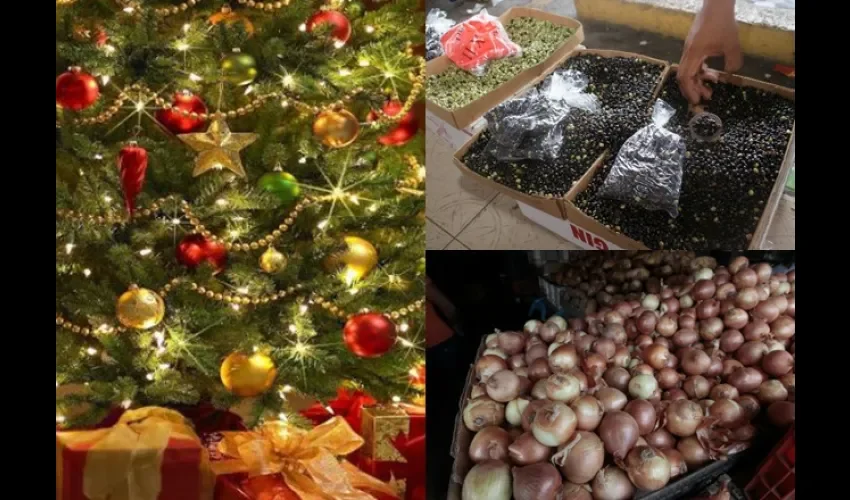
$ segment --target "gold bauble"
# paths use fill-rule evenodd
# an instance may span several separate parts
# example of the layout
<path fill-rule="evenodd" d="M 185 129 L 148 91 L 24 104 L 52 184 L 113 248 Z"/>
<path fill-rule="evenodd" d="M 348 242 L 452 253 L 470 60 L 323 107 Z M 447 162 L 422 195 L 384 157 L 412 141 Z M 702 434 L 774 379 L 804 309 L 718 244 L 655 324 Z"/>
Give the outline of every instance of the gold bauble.
<path fill-rule="evenodd" d="M 337 257 L 336 261 L 345 265 L 345 278 L 347 282 L 352 283 L 366 276 L 378 264 L 378 253 L 374 246 L 369 242 L 362 238 L 354 236 L 346 236 L 344 239 L 346 246 L 346 250 L 340 253 Z"/>
<path fill-rule="evenodd" d="M 165 312 L 165 305 L 163 299 L 155 292 L 132 284 L 129 289 L 119 297 L 116 307 L 116 315 L 120 323 L 126 327 L 137 329 L 149 329 L 155 327 L 163 320 Z"/>
<path fill-rule="evenodd" d="M 272 247 L 270 247 L 260 256 L 259 265 L 262 270 L 267 273 L 276 273 L 282 271 L 286 266 L 288 262 L 286 256 Z"/>
<path fill-rule="evenodd" d="M 264 353 L 255 353 L 249 356 L 238 352 L 227 356 L 221 366 L 220 375 L 223 385 L 234 395 L 242 397 L 252 397 L 263 393 L 271 387 L 277 374 L 276 368 L 271 358 Z"/>
<path fill-rule="evenodd" d="M 344 147 L 349 145 L 357 139 L 360 127 L 358 119 L 350 112 L 346 110 L 327 110 L 319 113 L 316 118 L 313 125 L 313 133 L 323 144 L 329 147 L 338 148 Z"/>

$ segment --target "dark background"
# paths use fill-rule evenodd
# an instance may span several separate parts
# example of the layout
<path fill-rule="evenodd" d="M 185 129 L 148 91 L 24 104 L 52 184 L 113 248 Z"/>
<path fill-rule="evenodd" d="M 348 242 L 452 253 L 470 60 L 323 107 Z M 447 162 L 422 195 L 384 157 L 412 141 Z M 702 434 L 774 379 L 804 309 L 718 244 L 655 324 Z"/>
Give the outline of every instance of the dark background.
<path fill-rule="evenodd" d="M 482 336 L 493 333 L 494 329 L 507 330 L 511 329 L 520 330 L 529 318 L 529 311 L 533 302 L 542 296 L 539 290 L 537 270 L 530 262 L 527 251 L 427 251 L 427 273 L 433 285 L 452 303 L 456 310 L 454 317 L 440 317 L 456 332 L 452 338 L 428 349 L 426 359 L 428 368 L 427 395 L 427 499 L 445 499 L 454 459 L 450 453 L 455 420 L 467 374 L 480 344 Z M 790 267 L 795 263 L 795 251 L 774 252 L 758 252 L 742 252 L 753 262 L 763 262 Z M 759 450 L 729 473 L 740 484 L 736 477 L 750 477 L 771 446 L 768 442 L 766 447 Z M 714 256 L 722 266 L 741 252 L 701 252 Z"/>

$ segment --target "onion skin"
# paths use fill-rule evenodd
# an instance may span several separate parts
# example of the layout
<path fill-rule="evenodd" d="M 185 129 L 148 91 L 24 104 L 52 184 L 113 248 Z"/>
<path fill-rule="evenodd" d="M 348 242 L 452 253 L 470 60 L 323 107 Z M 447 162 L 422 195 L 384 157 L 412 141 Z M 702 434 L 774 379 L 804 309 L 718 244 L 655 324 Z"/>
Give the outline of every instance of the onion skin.
<path fill-rule="evenodd" d="M 717 300 L 713 299 L 709 299 L 701 302 L 697 305 L 696 310 L 696 315 L 697 319 L 702 320 L 717 316 L 720 312 L 720 304 Z"/>
<path fill-rule="evenodd" d="M 788 316 L 779 316 L 777 319 L 770 323 L 771 332 L 777 339 L 784 340 L 790 339 L 795 333 L 795 320 Z"/>
<path fill-rule="evenodd" d="M 736 369 L 745 367 L 739 361 L 732 359 L 727 358 L 723 360 L 723 368 L 722 375 L 724 378 L 726 381 Z"/>
<path fill-rule="evenodd" d="M 538 334 L 544 342 L 551 343 L 554 339 L 557 333 L 563 329 L 560 326 L 552 322 L 548 321 L 539 328 Z"/>
<path fill-rule="evenodd" d="M 601 402 L 606 413 L 622 410 L 628 402 L 628 398 L 623 392 L 611 387 L 605 387 L 596 392 L 595 397 Z"/>
<path fill-rule="evenodd" d="M 739 398 L 739 391 L 734 386 L 727 384 L 719 384 L 712 387 L 710 393 L 710 397 L 715 400 L 726 399 L 731 399 L 733 400 Z"/>
<path fill-rule="evenodd" d="M 780 314 L 779 307 L 771 299 L 760 302 L 753 310 L 752 313 L 753 317 L 761 319 L 769 323 L 777 319 Z"/>
<path fill-rule="evenodd" d="M 579 356 L 575 346 L 571 345 L 562 345 L 553 351 L 549 356 L 548 361 L 548 365 L 552 373 L 564 373 L 576 368 L 579 364 Z"/>
<path fill-rule="evenodd" d="M 626 330 L 623 324 L 619 323 L 609 323 L 602 329 L 601 336 L 604 338 L 612 340 L 616 344 L 623 344 L 627 341 L 628 337 Z"/>
<path fill-rule="evenodd" d="M 605 410 L 601 402 L 593 396 L 585 395 L 572 402 L 570 406 L 576 414 L 577 420 L 577 429 L 580 431 L 593 431 L 598 427 L 603 417 Z"/>
<path fill-rule="evenodd" d="M 639 435 L 642 436 L 646 435 L 653 431 L 657 420 L 656 412 L 654 406 L 646 400 L 632 400 L 625 406 L 624 411 L 630 414 L 635 420 L 638 425 Z"/>
<path fill-rule="evenodd" d="M 694 299 L 698 301 L 710 299 L 714 296 L 716 291 L 716 287 L 715 283 L 711 280 L 701 280 L 696 282 L 693 289 L 690 294 Z"/>
<path fill-rule="evenodd" d="M 699 339 L 699 334 L 695 330 L 688 328 L 680 328 L 672 337 L 673 344 L 678 347 L 688 347 L 696 343 Z"/>
<path fill-rule="evenodd" d="M 626 391 L 631 377 L 628 371 L 624 368 L 617 366 L 610 367 L 603 373 L 603 378 L 609 387 L 613 387 L 621 391 Z"/>
<path fill-rule="evenodd" d="M 738 427 L 746 422 L 746 412 L 737 402 L 731 399 L 718 399 L 708 409 L 709 416 L 716 418 L 719 425 L 729 428 L 734 428 Z"/>
<path fill-rule="evenodd" d="M 515 354 L 510 357 L 507 361 L 508 367 L 513 370 L 517 368 L 527 367 L 527 364 L 524 355 L 520 354 Z"/>
<path fill-rule="evenodd" d="M 495 401 L 502 403 L 506 403 L 518 397 L 520 390 L 520 378 L 510 370 L 502 370 L 492 375 L 488 380 L 486 384 L 487 395 Z"/>
<path fill-rule="evenodd" d="M 761 406 L 758 400 L 754 395 L 750 394 L 744 394 L 735 400 L 743 409 L 748 420 L 754 419 L 758 414 L 760 412 Z"/>
<path fill-rule="evenodd" d="M 513 496 L 515 500 L 556 500 L 556 495 L 562 486 L 562 478 L 556 467 L 547 462 L 543 462 L 520 467 L 516 467 L 512 469 L 513 479 Z"/>
<path fill-rule="evenodd" d="M 690 398 L 695 399 L 703 399 L 709 396 L 711 389 L 711 381 L 700 375 L 694 375 L 696 376 L 691 376 L 686 379 L 683 385 L 683 389 Z"/>
<path fill-rule="evenodd" d="M 689 375 L 701 375 L 707 371 L 711 364 L 711 358 L 702 350 L 690 348 L 685 351 L 680 364 L 683 371 Z"/>
<path fill-rule="evenodd" d="M 539 400 L 544 400 L 547 398 L 546 389 L 546 379 L 541 379 L 534 383 L 531 391 L 531 395 L 534 399 Z"/>
<path fill-rule="evenodd" d="M 678 329 L 678 315 L 672 312 L 669 312 L 660 317 L 656 326 L 656 330 L 662 337 L 672 337 Z"/>
<path fill-rule="evenodd" d="M 727 353 L 735 353 L 745 341 L 744 335 L 738 330 L 725 330 L 720 337 L 720 343 L 719 345 L 721 350 Z"/>
<path fill-rule="evenodd" d="M 527 347 L 526 354 L 526 362 L 530 368 L 534 361 L 542 357 L 545 361 L 548 354 L 548 346 L 544 343 L 539 343 L 532 346 Z"/>
<path fill-rule="evenodd" d="M 670 464 L 671 473 L 670 474 L 671 479 L 687 472 L 687 465 L 681 453 L 676 449 L 670 446 L 670 448 L 659 449 L 665 456 Z"/>
<path fill-rule="evenodd" d="M 633 497 L 635 490 L 626 473 L 622 470 L 615 466 L 611 465 L 604 468 L 599 471 L 591 484 L 594 500 L 628 500 Z"/>
<path fill-rule="evenodd" d="M 664 346 L 656 343 L 649 346 L 642 350 L 641 354 L 646 363 L 656 370 L 664 368 L 667 360 L 671 355 L 668 349 Z"/>
<path fill-rule="evenodd" d="M 769 420 L 776 426 L 782 428 L 789 426 L 795 421 L 795 403 L 784 401 L 779 401 L 771 404 L 768 408 L 767 412 Z"/>
<path fill-rule="evenodd" d="M 762 369 L 768 374 L 775 377 L 781 377 L 789 373 L 794 367 L 795 361 L 793 356 L 786 351 L 780 350 L 775 350 L 766 354 L 762 360 Z"/>
<path fill-rule="evenodd" d="M 695 315 L 691 315 L 682 313 L 679 317 L 679 329 L 694 329 L 696 326 L 696 320 Z"/>
<path fill-rule="evenodd" d="M 636 326 L 638 331 L 642 334 L 648 335 L 654 332 L 658 319 L 655 313 L 648 311 L 644 311 L 638 318 L 636 322 Z"/>
<path fill-rule="evenodd" d="M 726 300 L 732 298 L 737 292 L 734 284 L 729 282 L 717 286 L 715 294 L 715 298 L 719 300 Z"/>
<path fill-rule="evenodd" d="M 636 487 L 642 490 L 652 491 L 660 489 L 668 483 L 671 476 L 671 469 L 670 464 L 666 456 L 660 451 L 649 446 L 637 446 L 630 451 L 625 460 L 626 469 L 630 480 Z"/>
<path fill-rule="evenodd" d="M 525 346 L 525 339 L 523 335 L 517 332 L 501 332 L 497 338 L 500 349 L 509 355 L 513 355 L 522 352 Z"/>
<path fill-rule="evenodd" d="M 731 274 L 735 275 L 740 271 L 749 267 L 749 260 L 744 256 L 737 256 L 731 260 L 728 269 Z"/>
<path fill-rule="evenodd" d="M 554 450 L 554 449 L 539 443 L 530 432 L 526 432 L 517 437 L 513 443 L 508 446 L 509 457 L 514 464 L 521 465 L 528 465 L 549 460 Z"/>
<path fill-rule="evenodd" d="M 674 401 L 669 405 L 666 411 L 667 422 L 666 427 L 668 431 L 677 436 L 682 437 L 692 436 L 703 419 L 703 411 L 699 404 L 689 400 L 683 399 Z"/>
<path fill-rule="evenodd" d="M 666 449 L 673 448 L 676 443 L 676 439 L 670 432 L 663 428 L 657 429 L 644 436 L 645 439 L 650 446 L 661 449 Z"/>
<path fill-rule="evenodd" d="M 547 401 L 543 399 L 538 399 L 530 402 L 526 407 L 522 414 L 521 424 L 523 429 L 528 432 L 531 428 L 531 424 L 535 416 L 538 409 L 547 403 Z"/>
<path fill-rule="evenodd" d="M 537 358 L 528 367 L 529 378 L 535 382 L 549 377 L 552 373 L 550 369 L 549 363 L 546 358 Z"/>
<path fill-rule="evenodd" d="M 712 317 L 699 321 L 699 333 L 701 338 L 705 341 L 711 341 L 717 339 L 721 334 L 724 328 L 724 322 L 718 317 Z"/>
<path fill-rule="evenodd" d="M 542 323 L 538 320 L 533 319 L 528 321 L 524 324 L 523 331 L 530 334 L 537 334 Z"/>
<path fill-rule="evenodd" d="M 505 360 L 495 355 L 484 355 L 476 363 L 476 375 L 481 382 L 485 382 L 496 372 L 507 369 L 507 364 Z"/>
<path fill-rule="evenodd" d="M 531 431 L 535 438 L 542 444 L 549 446 L 559 446 L 567 442 L 573 435 L 577 426 L 577 417 L 571 408 L 565 404 L 560 402 L 547 402 L 538 409 L 534 418 L 531 424 Z"/>
<path fill-rule="evenodd" d="M 507 430 L 494 426 L 488 426 L 479 431 L 472 439 L 469 450 L 469 455 L 471 460 L 476 463 L 480 463 L 489 460 L 505 460 L 508 456 L 508 446 L 513 442 Z"/>
<path fill-rule="evenodd" d="M 732 281 L 738 290 L 745 288 L 755 287 L 759 281 L 759 277 L 753 269 L 743 269 L 734 275 Z"/>
<path fill-rule="evenodd" d="M 628 413 L 624 411 L 613 411 L 606 414 L 603 418 L 598 431 L 599 436 L 605 445 L 605 450 L 609 453 L 613 455 L 615 459 L 623 459 L 635 445 L 640 434 L 638 425 L 634 418 Z"/>
<path fill-rule="evenodd" d="M 758 370 L 750 367 L 737 368 L 728 378 L 727 383 L 734 386 L 742 393 L 752 393 L 757 391 L 764 378 Z"/>
<path fill-rule="evenodd" d="M 592 351 L 600 355 L 607 361 L 611 359 L 616 351 L 617 347 L 613 340 L 607 338 L 603 338 L 598 340 L 594 343 L 592 347 Z M 551 364 L 551 357 L 550 362 Z"/>
<path fill-rule="evenodd" d="M 760 341 L 750 341 L 744 343 L 735 353 L 735 358 L 743 364 L 741 365 L 748 366 L 759 365 L 762 361 L 763 357 L 767 354 L 768 350 L 767 345 Z"/>
<path fill-rule="evenodd" d="M 591 493 L 586 485 L 579 485 L 567 482 L 563 484 L 560 492 L 557 496 L 558 500 L 594 500 Z"/>
<path fill-rule="evenodd" d="M 772 275 L 772 268 L 769 264 L 765 263 L 759 263 L 752 267 L 757 275 L 759 283 L 767 283 Z"/>
<path fill-rule="evenodd" d="M 763 382 L 760 386 L 757 395 L 760 401 L 765 404 L 770 404 L 779 401 L 784 401 L 788 399 L 789 392 L 782 383 L 782 382 L 776 379 L 771 379 Z"/>
<path fill-rule="evenodd" d="M 578 431 L 569 442 L 559 447 L 557 452 L 553 455 L 551 461 L 560 469 L 567 481 L 578 484 L 590 482 L 602 467 L 604 463 L 605 455 L 604 444 L 596 434 L 592 432 Z"/>
<path fill-rule="evenodd" d="M 690 436 L 680 440 L 677 444 L 676 448 L 682 455 L 689 470 L 695 470 L 710 461 L 710 457 L 708 451 L 703 447 L 695 436 Z"/>
<path fill-rule="evenodd" d="M 749 319 L 747 312 L 745 310 L 738 308 L 733 308 L 725 313 L 723 321 L 724 325 L 729 329 L 738 330 L 744 327 L 748 323 Z M 758 311 L 758 307 L 757 305 L 756 311 Z"/>
<path fill-rule="evenodd" d="M 488 426 L 499 426 L 504 422 L 505 412 L 504 405 L 496 402 L 487 397 L 482 397 L 468 402 L 463 412 L 463 417 L 464 423 L 469 430 L 476 432 Z"/>
<path fill-rule="evenodd" d="M 666 368 L 661 369 L 656 376 L 659 387 L 664 390 L 668 390 L 679 386 L 684 377 L 685 376 L 679 373 L 674 369 Z"/>
<path fill-rule="evenodd" d="M 526 398 L 518 398 L 511 401 L 506 405 L 505 413 L 506 421 L 513 426 L 519 426 L 522 422 L 522 415 L 529 404 L 530 400 Z"/>
<path fill-rule="evenodd" d="M 629 393 L 634 399 L 643 400 L 650 398 L 654 392 L 658 389 L 657 381 L 653 375 L 639 375 L 631 378 L 629 382 Z"/>
<path fill-rule="evenodd" d="M 678 400 L 687 400 L 688 396 L 682 389 L 678 388 L 674 388 L 664 392 L 663 397 L 664 400 L 669 400 L 673 401 Z"/>
<path fill-rule="evenodd" d="M 580 393 L 580 383 L 578 379 L 569 374 L 555 374 L 546 379 L 546 386 L 545 384 L 547 398 L 553 401 L 560 401 L 568 403 L 579 397 Z"/>
<path fill-rule="evenodd" d="M 629 349 L 625 346 L 617 346 L 614 354 L 611 360 L 611 364 L 616 367 L 627 367 L 631 359 Z"/>
<path fill-rule="evenodd" d="M 747 287 L 742 289 L 740 288 L 734 299 L 736 307 L 749 311 L 756 307 L 760 300 L 758 292 L 754 287 Z"/>
<path fill-rule="evenodd" d="M 462 500 L 511 500 L 512 492 L 511 467 L 502 461 L 492 460 L 475 465 L 467 474 L 464 480 L 462 490 Z"/>

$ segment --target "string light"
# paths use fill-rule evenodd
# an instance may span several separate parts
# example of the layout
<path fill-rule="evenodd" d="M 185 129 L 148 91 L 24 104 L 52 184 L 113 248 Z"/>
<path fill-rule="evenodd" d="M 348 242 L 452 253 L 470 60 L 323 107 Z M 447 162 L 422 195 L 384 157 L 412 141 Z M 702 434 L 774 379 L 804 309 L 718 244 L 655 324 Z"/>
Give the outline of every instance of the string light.
<path fill-rule="evenodd" d="M 88 278 L 89 277 L 91 276 L 92 272 L 90 269 L 87 268 L 83 270 L 83 275 Z"/>
<path fill-rule="evenodd" d="M 67 243 L 65 246 L 65 250 L 67 255 L 68 253 L 70 255 L 75 247 L 76 246 L 72 243 Z"/>
<path fill-rule="evenodd" d="M 97 354 L 98 350 L 92 347 L 90 347 L 86 349 L 86 353 L 91 356 L 93 356 Z"/>
<path fill-rule="evenodd" d="M 352 74 L 351 70 L 350 70 L 346 68 L 343 68 L 339 70 L 340 77 L 341 76 L 348 76 Z"/>
<path fill-rule="evenodd" d="M 308 310 L 308 306 L 305 304 L 301 304 L 299 307 L 299 312 L 301 315 L 305 315 L 306 314 Z"/>
<path fill-rule="evenodd" d="M 132 404 L 132 400 L 128 399 L 126 399 L 121 402 L 121 406 L 125 409 L 129 409 L 130 408 Z"/>
<path fill-rule="evenodd" d="M 153 381 L 155 377 L 156 376 L 152 373 L 148 373 L 146 376 L 146 379 L 149 381 Z"/>
<path fill-rule="evenodd" d="M 409 348 L 415 347 L 414 343 L 407 339 L 402 337 L 398 337 L 398 341 L 402 344 L 402 346 Z"/>
<path fill-rule="evenodd" d="M 367 67 L 371 64 L 370 63 L 368 60 L 364 59 L 360 59 L 358 63 L 361 67 Z"/>
<path fill-rule="evenodd" d="M 298 161 L 299 164 L 306 164 L 307 162 L 307 158 L 305 157 L 300 157 Z"/>
<path fill-rule="evenodd" d="M 401 398 L 398 396 L 393 396 L 392 399 L 393 403 L 397 404 L 401 402 Z"/>
<path fill-rule="evenodd" d="M 289 332 L 294 334 L 297 333 L 297 328 L 294 324 L 290 324 L 288 328 Z"/>
<path fill-rule="evenodd" d="M 201 76 L 194 73 L 190 73 L 189 75 L 189 79 L 194 82 L 199 82 L 203 80 L 203 79 Z"/>
<path fill-rule="evenodd" d="M 366 33 L 371 34 L 375 32 L 375 30 L 374 26 L 370 25 L 367 25 L 365 28 Z"/>
<path fill-rule="evenodd" d="M 338 49 L 339 49 L 345 46 L 345 42 L 340 40 L 336 40 L 334 43 L 334 47 Z"/>
<path fill-rule="evenodd" d="M 399 327 L 399 330 L 402 332 L 407 332 L 409 329 L 409 325 L 407 322 L 403 322 Z"/>
<path fill-rule="evenodd" d="M 329 224 L 329 220 L 325 219 L 324 219 L 317 224 L 317 228 L 321 230 L 324 230 L 327 226 Z M 70 252 L 71 251 L 67 252 L 70 253 Z"/>
<path fill-rule="evenodd" d="M 57 424 L 61 424 L 65 422 L 66 421 L 66 417 L 60 414 L 57 414 L 56 417 L 56 422 Z"/>
<path fill-rule="evenodd" d="M 108 75 L 103 75 L 102 74 L 101 79 L 103 85 L 108 85 L 111 79 L 112 78 Z"/>
<path fill-rule="evenodd" d="M 278 414 L 278 418 L 280 421 L 287 422 L 288 420 L 288 418 L 286 414 L 284 413 L 280 413 Z"/>
<path fill-rule="evenodd" d="M 298 29 L 302 32 L 306 32 L 307 29 L 306 24 L 303 23 L 299 25 Z"/>
<path fill-rule="evenodd" d="M 147 256 L 151 254 L 152 254 L 153 250 L 149 248 L 146 248 L 139 251 L 139 255 L 143 257 Z"/>
<path fill-rule="evenodd" d="M 191 48 L 189 44 L 184 41 L 181 41 L 176 43 L 176 49 L 179 51 L 183 52 L 187 51 Z"/>

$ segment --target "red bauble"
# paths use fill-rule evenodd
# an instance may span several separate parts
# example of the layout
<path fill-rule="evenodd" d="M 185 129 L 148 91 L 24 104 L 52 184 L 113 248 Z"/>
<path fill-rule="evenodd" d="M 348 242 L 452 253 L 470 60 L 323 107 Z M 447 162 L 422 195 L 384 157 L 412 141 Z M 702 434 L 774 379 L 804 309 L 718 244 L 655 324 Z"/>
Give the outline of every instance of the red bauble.
<path fill-rule="evenodd" d="M 135 202 L 138 195 L 142 190 L 143 185 L 148 164 L 148 155 L 146 150 L 133 142 L 120 150 L 117 161 L 120 174 L 122 190 L 124 195 L 125 204 L 129 217 L 133 216 L 135 209 Z"/>
<path fill-rule="evenodd" d="M 178 245 L 176 254 L 177 260 L 188 268 L 193 269 L 205 262 L 209 263 L 218 272 L 224 269 L 227 261 L 227 251 L 223 243 L 213 240 L 209 240 L 202 235 L 197 233 L 186 236 Z"/>
<path fill-rule="evenodd" d="M 347 347 L 351 352 L 360 357 L 367 358 L 379 357 L 389 351 L 393 346 L 397 337 L 396 326 L 389 318 L 382 314 L 376 313 L 362 313 L 354 316 L 347 321 L 344 328 L 344 340 Z"/>
<path fill-rule="evenodd" d="M 172 102 L 172 108 L 159 110 L 156 114 L 157 120 L 161 123 L 171 132 L 175 134 L 183 134 L 196 132 L 204 127 L 204 120 L 198 118 L 194 118 L 182 112 L 202 114 L 207 112 L 207 108 L 201 98 L 188 91 L 176 92 Z"/>
<path fill-rule="evenodd" d="M 398 123 L 396 127 L 378 139 L 379 143 L 386 146 L 397 146 L 405 144 L 413 138 L 419 129 L 419 124 L 413 111 L 409 111 Z M 383 105 L 382 110 L 387 116 L 394 116 L 401 112 L 403 108 L 403 103 L 397 100 L 390 100 Z M 376 112 L 371 111 L 368 118 L 370 122 L 376 120 L 380 117 Z"/>
<path fill-rule="evenodd" d="M 59 76 L 56 81 L 56 103 L 64 108 L 79 111 L 87 108 L 96 102 L 100 94 L 99 87 L 96 80 L 93 76 L 83 72 L 79 67 L 72 67 L 66 72 Z"/>
<path fill-rule="evenodd" d="M 310 17 L 305 24 L 307 32 L 312 32 L 316 27 L 329 22 L 333 27 L 331 35 L 335 40 L 344 44 L 350 39 L 352 32 L 352 28 L 350 22 L 345 15 L 338 11 L 328 10 L 317 12 Z"/>

